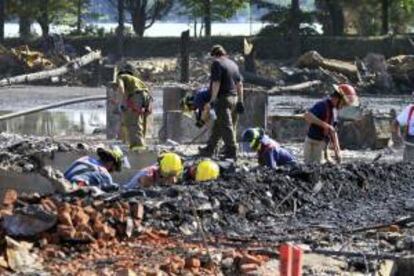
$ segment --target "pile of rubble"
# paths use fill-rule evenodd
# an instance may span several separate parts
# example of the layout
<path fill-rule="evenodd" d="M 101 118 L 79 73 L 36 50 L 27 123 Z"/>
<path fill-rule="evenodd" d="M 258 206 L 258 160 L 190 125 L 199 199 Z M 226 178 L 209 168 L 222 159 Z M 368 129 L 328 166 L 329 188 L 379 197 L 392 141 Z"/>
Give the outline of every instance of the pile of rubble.
<path fill-rule="evenodd" d="M 65 259 L 68 254 L 74 254 L 73 260 L 77 258 L 75 253 L 86 247 L 88 253 L 79 253 L 84 259 L 86 254 L 97 263 L 96 254 L 117 248 L 124 253 L 125 260 L 103 260 L 114 263 L 128 263 L 127 267 L 137 267 L 140 258 L 147 258 L 144 253 L 135 257 L 128 256 L 135 247 L 144 250 L 150 244 L 161 242 L 176 253 L 167 256 L 158 251 L 152 260 L 163 271 L 179 271 L 195 267 L 210 272 L 223 268 L 223 258 L 212 266 L 207 260 L 213 253 L 206 251 L 208 241 L 215 240 L 215 244 L 233 244 L 228 249 L 237 245 L 247 247 L 255 242 L 276 244 L 289 240 L 307 244 L 312 251 L 335 246 L 342 242 L 343 237 L 349 235 L 353 239 L 359 239 L 350 234 L 380 224 L 382 229 L 395 224 L 393 232 L 404 232 L 399 227 L 406 227 L 414 220 L 398 220 L 412 208 L 411 200 L 414 190 L 411 184 L 414 167 L 410 164 L 376 164 L 362 163 L 339 166 L 292 167 L 274 171 L 265 169 L 247 170 L 225 173 L 220 180 L 208 183 L 185 183 L 173 186 L 161 186 L 96 195 L 80 190 L 73 194 L 44 196 L 34 195 L 18 195 L 10 189 L 3 199 L 0 213 L 1 227 L 1 237 L 38 240 L 37 246 L 46 247 L 38 253 Z M 388 253 L 403 252 L 408 249 L 403 233 L 394 236 L 381 248 Z M 263 264 L 263 260 L 251 262 L 255 265 L 234 262 L 233 256 L 231 269 L 258 269 L 258 263 Z M 358 248 L 367 254 L 376 246 L 368 242 Z M 62 266 L 62 264 L 51 263 L 47 266 Z M 198 260 L 185 260 L 196 255 Z M 249 258 L 238 253 L 239 259 Z"/>

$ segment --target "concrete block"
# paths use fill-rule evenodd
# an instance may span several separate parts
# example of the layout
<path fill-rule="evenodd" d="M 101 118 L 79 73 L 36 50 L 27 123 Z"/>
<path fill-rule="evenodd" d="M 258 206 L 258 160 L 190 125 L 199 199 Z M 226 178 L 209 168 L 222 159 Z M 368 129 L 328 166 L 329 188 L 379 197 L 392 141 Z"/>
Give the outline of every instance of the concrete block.
<path fill-rule="evenodd" d="M 164 113 L 166 122 L 164 129 L 164 134 L 166 139 L 170 139 L 180 143 L 188 143 L 192 142 L 194 138 L 198 136 L 207 126 L 202 127 L 204 128 L 199 128 L 195 126 L 195 120 L 191 116 L 191 114 L 185 114 L 180 111 L 169 111 Z M 202 143 L 207 141 L 210 134 L 210 130 L 208 130 L 196 140 L 197 143 Z"/>
<path fill-rule="evenodd" d="M 120 139 L 121 119 L 121 114 L 119 108 L 119 106 L 122 100 L 119 94 L 116 89 L 116 84 L 113 82 L 107 84 L 106 90 L 107 94 L 107 104 L 106 108 L 107 112 L 107 118 L 106 131 L 107 139 Z"/>
<path fill-rule="evenodd" d="M 268 102 L 268 97 L 266 91 L 261 90 L 257 90 L 245 89 L 244 93 L 244 97 L 245 113 L 239 116 L 239 121 L 237 130 L 238 138 L 246 128 L 253 127 L 260 127 L 266 129 L 267 127 Z"/>
<path fill-rule="evenodd" d="M 302 116 L 298 115 L 287 116 L 281 115 L 276 115 L 268 117 L 268 127 L 267 129 L 269 134 L 275 139 L 280 142 L 300 142 L 304 141 L 307 133 L 308 127 L 307 123 L 305 121 Z"/>

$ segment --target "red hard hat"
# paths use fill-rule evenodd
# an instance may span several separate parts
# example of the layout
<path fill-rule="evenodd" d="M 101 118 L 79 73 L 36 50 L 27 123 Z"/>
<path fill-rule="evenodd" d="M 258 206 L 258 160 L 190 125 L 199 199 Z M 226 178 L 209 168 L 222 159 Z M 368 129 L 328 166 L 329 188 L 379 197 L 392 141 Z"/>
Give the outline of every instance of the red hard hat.
<path fill-rule="evenodd" d="M 341 84 L 337 85 L 334 85 L 335 90 L 343 96 L 345 101 L 346 101 L 347 105 L 357 105 L 358 103 L 358 96 L 353 86 L 348 84 Z"/>

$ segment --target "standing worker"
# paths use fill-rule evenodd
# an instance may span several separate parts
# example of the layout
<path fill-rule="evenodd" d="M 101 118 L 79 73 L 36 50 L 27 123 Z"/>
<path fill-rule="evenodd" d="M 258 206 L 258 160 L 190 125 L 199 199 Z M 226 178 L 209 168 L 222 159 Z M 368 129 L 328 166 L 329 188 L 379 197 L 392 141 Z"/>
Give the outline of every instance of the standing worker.
<path fill-rule="evenodd" d="M 414 162 L 414 104 L 410 104 L 398 115 L 393 124 L 394 128 L 393 130 L 399 138 L 403 140 L 404 146 L 403 162 Z M 414 98 L 414 91 L 413 96 Z"/>
<path fill-rule="evenodd" d="M 334 109 L 338 110 L 346 106 L 355 105 L 358 103 L 358 98 L 355 90 L 351 85 L 345 84 L 338 85 L 334 85 L 334 92 L 329 97 L 318 102 L 308 111 L 305 114 L 305 121 L 309 124 L 309 128 L 304 146 L 304 159 L 305 163 L 316 163 L 321 164 L 325 162 L 324 154 L 323 154 L 326 149 L 329 142 L 331 142 L 334 150 L 336 160 L 339 164 L 341 161 L 341 155 L 339 142 L 337 133 L 334 126 L 334 122 L 336 121 Z"/>
<path fill-rule="evenodd" d="M 213 155 L 220 139 L 223 139 L 225 146 L 224 154 L 225 158 L 236 159 L 237 155 L 236 132 L 236 127 L 238 115 L 244 113 L 243 96 L 243 88 L 242 77 L 236 63 L 228 58 L 225 49 L 219 45 L 213 46 L 210 54 L 214 59 L 211 68 L 211 80 L 210 84 L 211 98 L 208 106 L 215 109 L 217 117 L 212 128 L 212 132 L 206 147 L 200 149 L 200 155 L 208 157 Z"/>
<path fill-rule="evenodd" d="M 117 82 L 118 92 L 123 96 L 123 104 L 121 105 L 123 126 L 126 132 L 125 135 L 130 148 L 133 150 L 141 150 L 146 148 L 145 139 L 147 124 L 147 117 L 152 111 L 152 98 L 150 94 L 148 86 L 136 76 L 136 69 L 130 64 L 126 64 L 121 69 L 117 77 Z"/>
<path fill-rule="evenodd" d="M 248 148 L 257 152 L 258 156 L 258 162 L 260 166 L 266 166 L 275 170 L 278 166 L 291 165 L 297 164 L 294 156 L 291 152 L 280 146 L 277 142 L 266 135 L 264 129 L 260 128 L 248 128 L 243 132 L 242 137 L 242 142 L 246 144 Z"/>

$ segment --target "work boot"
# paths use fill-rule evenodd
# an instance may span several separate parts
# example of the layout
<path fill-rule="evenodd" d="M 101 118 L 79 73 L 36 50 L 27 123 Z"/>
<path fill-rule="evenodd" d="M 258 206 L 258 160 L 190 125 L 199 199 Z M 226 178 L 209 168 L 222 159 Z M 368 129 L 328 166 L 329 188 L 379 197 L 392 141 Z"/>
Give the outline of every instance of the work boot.
<path fill-rule="evenodd" d="M 199 155 L 202 157 L 212 157 L 214 154 L 214 150 L 210 149 L 212 148 L 208 146 L 204 147 L 199 147 Z"/>

